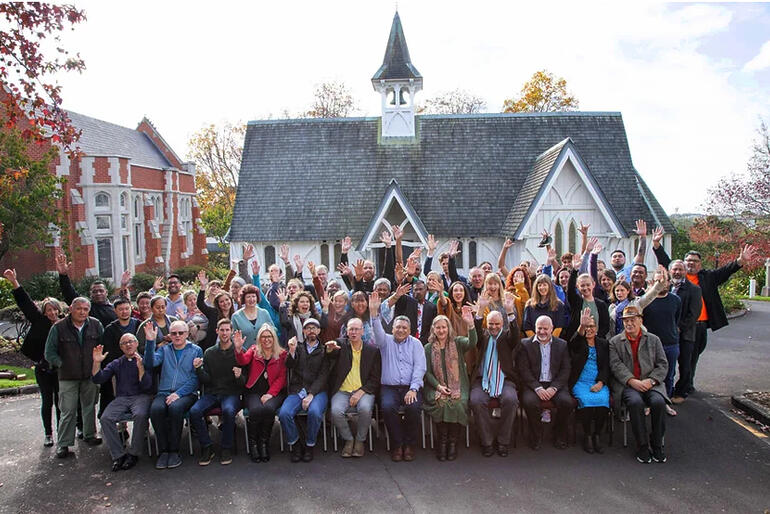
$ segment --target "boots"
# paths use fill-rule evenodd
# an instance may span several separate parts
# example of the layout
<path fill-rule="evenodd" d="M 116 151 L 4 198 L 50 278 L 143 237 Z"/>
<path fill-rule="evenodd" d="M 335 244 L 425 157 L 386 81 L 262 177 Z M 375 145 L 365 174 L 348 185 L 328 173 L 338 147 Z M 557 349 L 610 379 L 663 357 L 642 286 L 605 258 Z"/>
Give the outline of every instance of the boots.
<path fill-rule="evenodd" d="M 261 428 L 260 432 L 259 447 L 259 455 L 263 462 L 269 462 L 270 458 L 269 446 L 274 420 L 272 417 L 269 421 L 263 422 Z"/>
<path fill-rule="evenodd" d="M 258 463 L 262 462 L 261 454 L 260 456 L 259 451 L 258 438 L 259 430 L 259 425 L 248 418 L 247 423 L 249 434 L 249 450 L 250 458 L 253 462 Z"/>
<path fill-rule="evenodd" d="M 604 449 L 600 442 L 600 438 L 599 434 L 595 433 L 592 437 L 593 447 L 595 452 L 599 454 L 603 454 L 604 453 Z"/>
<path fill-rule="evenodd" d="M 448 447 L 448 423 L 439 422 L 437 423 L 438 435 L 438 439 L 439 439 L 436 452 L 436 456 L 439 461 L 444 461 L 447 459 Z"/>
<path fill-rule="evenodd" d="M 457 444 L 459 433 L 460 433 L 461 425 L 457 423 L 450 423 L 449 426 L 448 439 L 447 456 L 447 460 L 452 461 L 457 458 Z"/>

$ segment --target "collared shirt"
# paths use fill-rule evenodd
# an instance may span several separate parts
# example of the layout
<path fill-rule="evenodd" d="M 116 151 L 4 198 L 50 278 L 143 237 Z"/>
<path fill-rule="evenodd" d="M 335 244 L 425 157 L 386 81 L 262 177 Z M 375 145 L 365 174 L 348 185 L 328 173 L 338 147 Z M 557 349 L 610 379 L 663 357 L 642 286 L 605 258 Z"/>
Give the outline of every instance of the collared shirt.
<path fill-rule="evenodd" d="M 543 344 L 538 341 L 538 345 L 540 350 L 541 356 L 541 363 L 540 382 L 548 382 L 552 381 L 550 365 L 551 347 L 552 339 L 547 342 L 548 343 Z"/>
<path fill-rule="evenodd" d="M 423 378 L 427 369 L 424 349 L 420 341 L 410 335 L 402 342 L 396 342 L 394 336 L 385 332 L 379 318 L 372 318 L 372 323 L 374 334 L 372 341 L 380 350 L 382 361 L 382 367 L 381 384 L 394 386 L 405 385 L 416 391 L 423 387 Z"/>
<path fill-rule="evenodd" d="M 416 338 L 420 338 L 421 333 L 422 329 L 422 327 L 423 303 L 417 302 L 417 323 Z"/>

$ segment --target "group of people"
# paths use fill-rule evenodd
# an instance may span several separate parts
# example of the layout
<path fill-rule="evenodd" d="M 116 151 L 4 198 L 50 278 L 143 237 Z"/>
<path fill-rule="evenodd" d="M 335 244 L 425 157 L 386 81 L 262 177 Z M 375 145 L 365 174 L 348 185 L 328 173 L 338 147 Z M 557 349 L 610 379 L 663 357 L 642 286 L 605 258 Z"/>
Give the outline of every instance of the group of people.
<path fill-rule="evenodd" d="M 183 292 L 181 278 L 172 274 L 165 281 L 167 296 L 158 295 L 165 282 L 160 277 L 151 290 L 130 299 L 130 275 L 123 274 L 118 297 L 110 303 L 104 282 L 93 282 L 88 299 L 75 292 L 69 277 L 69 264 L 61 250 L 55 256 L 62 294 L 69 307 L 67 315 L 56 298 L 34 303 L 19 284 L 14 269 L 4 271 L 19 306 L 31 324 L 21 351 L 35 362 L 46 446 L 53 446 L 52 409 L 57 415 L 56 457 L 67 457 L 78 436 L 91 445 L 102 444 L 96 430 L 97 402 L 102 434 L 109 447 L 114 472 L 136 466 L 151 421 L 159 449 L 158 470 L 180 466 L 180 441 L 186 418 L 200 446 L 198 464 L 206 466 L 217 456 L 208 426 L 219 418 L 221 465 L 232 463 L 236 417 L 241 410 L 247 420 L 248 451 L 253 462 L 269 462 L 273 424 L 277 418 L 289 444 L 291 462 L 310 461 L 327 411 L 343 442 L 342 457 L 362 457 L 377 400 L 391 444 L 392 461 L 414 460 L 422 414 L 426 413 L 438 429 L 437 460 L 456 460 L 460 438 L 472 415 L 484 457 L 507 456 L 519 403 L 526 416 L 531 449 L 541 448 L 545 423 L 551 423 L 555 447 L 567 448 L 567 424 L 573 413 L 583 428 L 582 448 L 589 453 L 604 453 L 600 437 L 611 412 L 629 414 L 639 462 L 666 462 L 663 441 L 666 417 L 692 393 L 697 362 L 706 345 L 708 328 L 716 330 L 728 324 L 717 287 L 757 254 L 748 244 L 737 259 L 716 270 L 703 270 L 699 253 L 691 251 L 681 260 L 671 260 L 662 247 L 663 229 L 652 231 L 652 247 L 659 264 L 649 281 L 644 259 L 648 237 L 646 223 L 638 221 L 639 250 L 631 264 L 621 249 L 611 252 L 609 267 L 598 258 L 603 248 L 581 223 L 581 252 L 558 257 L 544 231 L 545 263 L 538 267 L 526 260 L 509 271 L 505 264 L 510 241 L 504 244 L 496 272 L 488 261 L 470 270 L 468 279 L 457 274 L 455 241 L 438 258 L 441 271 L 431 269 L 438 244 L 430 235 L 424 262 L 421 247 L 405 257 L 399 226 L 380 234 L 386 250 L 382 275 L 377 278 L 373 261 L 349 261 L 350 238 L 343 239 L 338 281 L 325 266 L 307 263 L 311 284 L 303 280 L 304 261 L 282 245 L 279 255 L 286 269 L 271 263 L 264 285 L 250 244 L 223 283 L 199 273 L 200 290 Z M 134 423 L 128 447 L 126 422 Z"/>

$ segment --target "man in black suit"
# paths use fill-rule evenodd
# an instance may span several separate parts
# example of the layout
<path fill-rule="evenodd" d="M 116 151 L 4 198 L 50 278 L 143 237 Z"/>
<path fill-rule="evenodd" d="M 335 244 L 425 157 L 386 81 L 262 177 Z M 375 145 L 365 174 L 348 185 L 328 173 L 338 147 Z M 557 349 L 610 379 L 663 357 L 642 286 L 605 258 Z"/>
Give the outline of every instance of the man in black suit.
<path fill-rule="evenodd" d="M 518 360 L 518 369 L 522 383 L 521 400 L 529 421 L 530 433 L 530 447 L 536 450 L 540 448 L 542 425 L 541 420 L 542 402 L 551 402 L 556 409 L 554 446 L 560 449 L 567 448 L 566 433 L 568 417 L 574 406 L 568 387 L 568 381 L 570 373 L 570 362 L 567 343 L 565 340 L 552 336 L 553 323 L 548 316 L 540 316 L 535 323 L 535 335 L 522 341 L 522 346 Z"/>
<path fill-rule="evenodd" d="M 395 306 L 394 318 L 400 315 L 404 315 L 408 317 L 410 321 L 412 329 L 411 335 L 419 339 L 423 345 L 427 344 L 431 325 L 437 313 L 436 305 L 431 302 L 426 300 L 427 288 L 426 283 L 420 279 L 412 283 L 412 295 L 404 295 L 397 299 Z M 397 290 L 396 295 L 400 292 Z"/>

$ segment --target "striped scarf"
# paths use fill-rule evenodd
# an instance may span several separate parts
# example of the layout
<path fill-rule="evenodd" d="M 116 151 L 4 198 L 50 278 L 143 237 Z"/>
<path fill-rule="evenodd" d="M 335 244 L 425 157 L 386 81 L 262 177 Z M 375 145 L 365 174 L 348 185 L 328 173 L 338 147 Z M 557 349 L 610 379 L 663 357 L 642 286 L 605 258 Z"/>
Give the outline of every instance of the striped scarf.
<path fill-rule="evenodd" d="M 502 392 L 505 376 L 501 369 L 496 344 L 496 338 L 490 336 L 485 355 L 484 360 L 482 380 L 482 389 L 489 394 L 490 398 L 499 398 Z"/>

